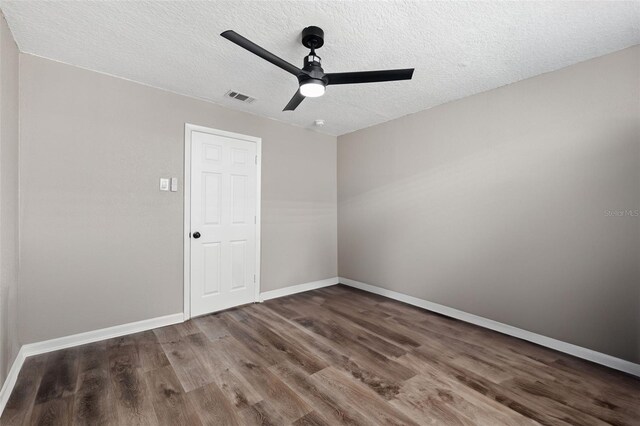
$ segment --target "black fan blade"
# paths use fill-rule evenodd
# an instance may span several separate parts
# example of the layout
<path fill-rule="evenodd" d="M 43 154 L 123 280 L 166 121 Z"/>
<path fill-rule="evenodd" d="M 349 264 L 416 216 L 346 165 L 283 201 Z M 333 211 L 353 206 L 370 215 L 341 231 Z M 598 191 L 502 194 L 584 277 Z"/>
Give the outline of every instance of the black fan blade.
<path fill-rule="evenodd" d="M 301 69 L 271 53 L 242 36 L 231 30 L 227 30 L 220 34 L 223 37 L 277 66 L 290 73 L 296 76 L 302 73 Z"/>
<path fill-rule="evenodd" d="M 298 90 L 294 95 L 286 106 L 283 110 L 284 111 L 291 111 L 295 110 L 298 106 L 305 98 L 300 92 L 300 90 Z"/>
<path fill-rule="evenodd" d="M 336 73 L 330 73 L 326 74 L 329 85 L 347 84 L 370 83 L 403 80 L 407 80 L 411 79 L 414 71 L 413 67 L 412 69 L 381 70 L 377 71 L 352 72 Z"/>

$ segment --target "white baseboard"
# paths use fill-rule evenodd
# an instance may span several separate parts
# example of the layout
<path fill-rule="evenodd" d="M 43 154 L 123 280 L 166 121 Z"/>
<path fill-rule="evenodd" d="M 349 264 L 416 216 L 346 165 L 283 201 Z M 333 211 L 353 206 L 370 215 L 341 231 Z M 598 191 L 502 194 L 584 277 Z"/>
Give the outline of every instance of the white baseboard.
<path fill-rule="evenodd" d="M 21 347 L 18 354 L 0 391 L 0 415 L 1 415 L 14 387 L 21 368 L 24 362 L 27 357 L 72 347 L 139 332 L 183 322 L 183 313 L 173 314 L 96 330 L 34 343 L 26 344 Z"/>
<path fill-rule="evenodd" d="M 340 279 L 337 276 L 332 278 L 310 282 L 292 286 L 287 287 L 275 290 L 264 292 L 260 294 L 260 302 L 272 299 L 286 296 L 298 293 L 338 284 Z"/>
<path fill-rule="evenodd" d="M 341 277 L 339 279 L 340 283 L 372 293 L 383 296 L 447 316 L 528 341 L 580 358 L 640 377 L 640 364 L 633 363 L 619 358 L 545 336 L 462 311 L 401 293 L 376 286 Z"/>
<path fill-rule="evenodd" d="M 9 371 L 0 391 L 0 415 L 1 415 L 9 399 L 11 393 L 16 383 L 19 373 L 26 358 L 24 347 L 21 347 Z"/>
<path fill-rule="evenodd" d="M 183 313 L 173 314 L 125 324 L 53 339 L 34 343 L 27 344 L 22 347 L 25 351 L 25 356 L 30 356 L 54 351 L 67 348 L 95 342 L 134 333 L 145 331 L 156 328 L 183 322 Z"/>

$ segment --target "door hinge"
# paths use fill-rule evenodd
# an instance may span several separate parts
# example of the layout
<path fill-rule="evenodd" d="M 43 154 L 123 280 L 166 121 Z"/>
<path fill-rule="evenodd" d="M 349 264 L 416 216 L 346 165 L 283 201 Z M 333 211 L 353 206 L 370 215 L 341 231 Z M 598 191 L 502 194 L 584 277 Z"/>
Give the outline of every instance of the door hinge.
<path fill-rule="evenodd" d="M 257 216 L 254 216 L 254 224 L 257 224 Z"/>
<path fill-rule="evenodd" d="M 254 283 L 256 283 L 256 276 L 254 273 L 253 281 L 254 279 Z"/>
<path fill-rule="evenodd" d="M 257 162 L 258 158 L 256 154 L 255 159 L 255 163 L 257 166 Z"/>

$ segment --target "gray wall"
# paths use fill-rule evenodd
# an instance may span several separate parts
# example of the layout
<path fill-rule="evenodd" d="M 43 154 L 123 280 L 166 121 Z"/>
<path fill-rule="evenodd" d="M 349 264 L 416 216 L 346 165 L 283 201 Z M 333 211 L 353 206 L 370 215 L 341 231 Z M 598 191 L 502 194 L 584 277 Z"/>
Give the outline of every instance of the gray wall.
<path fill-rule="evenodd" d="M 339 276 L 390 289 L 629 360 L 640 363 L 640 218 L 631 216 L 607 217 L 605 210 L 640 209 L 640 47 L 635 47 L 339 137 L 338 142 L 338 194 Z"/>
<path fill-rule="evenodd" d="M 0 386 L 4 381 L 8 370 L 19 350 L 18 331 L 18 306 L 17 302 L 18 282 L 18 157 L 19 152 L 18 133 L 18 50 L 4 17 L 0 13 Z"/>
<path fill-rule="evenodd" d="M 340 137 L 338 142 L 338 182 L 336 182 L 336 139 L 193 99 L 43 59 L 21 54 L 21 287 L 18 320 L 22 344 L 182 311 L 182 192 L 166 193 L 157 190 L 159 176 L 183 176 L 183 125 L 186 122 L 263 137 L 263 291 L 336 276 L 336 184 L 338 188 L 339 275 L 408 294 L 633 361 L 640 361 L 640 224 L 637 216 L 607 217 L 606 210 L 640 209 L 640 47 L 633 48 Z M 16 132 L 2 124 L 2 191 L 7 183 L 13 191 L 18 152 L 15 144 L 5 147 L 5 132 Z M 4 333 L 15 336 L 15 284 L 2 297 Z M 9 236 L 9 246 L 3 244 L 3 263 L 17 264 L 4 248 L 16 244 L 15 226 L 1 229 Z M 2 205 L 0 220 L 12 216 L 10 203 Z M 13 112 L 2 100 L 2 121 Z"/>
<path fill-rule="evenodd" d="M 336 138 L 220 107 L 201 101 L 29 55 L 21 55 L 20 129 L 21 133 L 21 241 L 20 338 L 28 343 L 183 311 L 183 192 L 171 193 L 158 191 L 158 177 L 183 176 L 184 122 L 192 123 L 263 138 L 262 213 L 262 291 L 337 276 Z"/>

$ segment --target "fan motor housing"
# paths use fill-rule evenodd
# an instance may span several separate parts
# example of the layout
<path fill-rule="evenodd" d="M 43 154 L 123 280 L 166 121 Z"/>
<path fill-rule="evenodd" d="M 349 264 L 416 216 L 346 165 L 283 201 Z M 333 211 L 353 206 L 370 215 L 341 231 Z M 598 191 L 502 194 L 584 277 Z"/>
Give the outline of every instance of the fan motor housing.
<path fill-rule="evenodd" d="M 318 27 L 314 26 L 310 26 L 303 29 L 302 34 L 302 44 L 306 47 L 310 49 L 317 49 L 323 46 L 324 42 L 324 33 L 322 29 Z"/>

